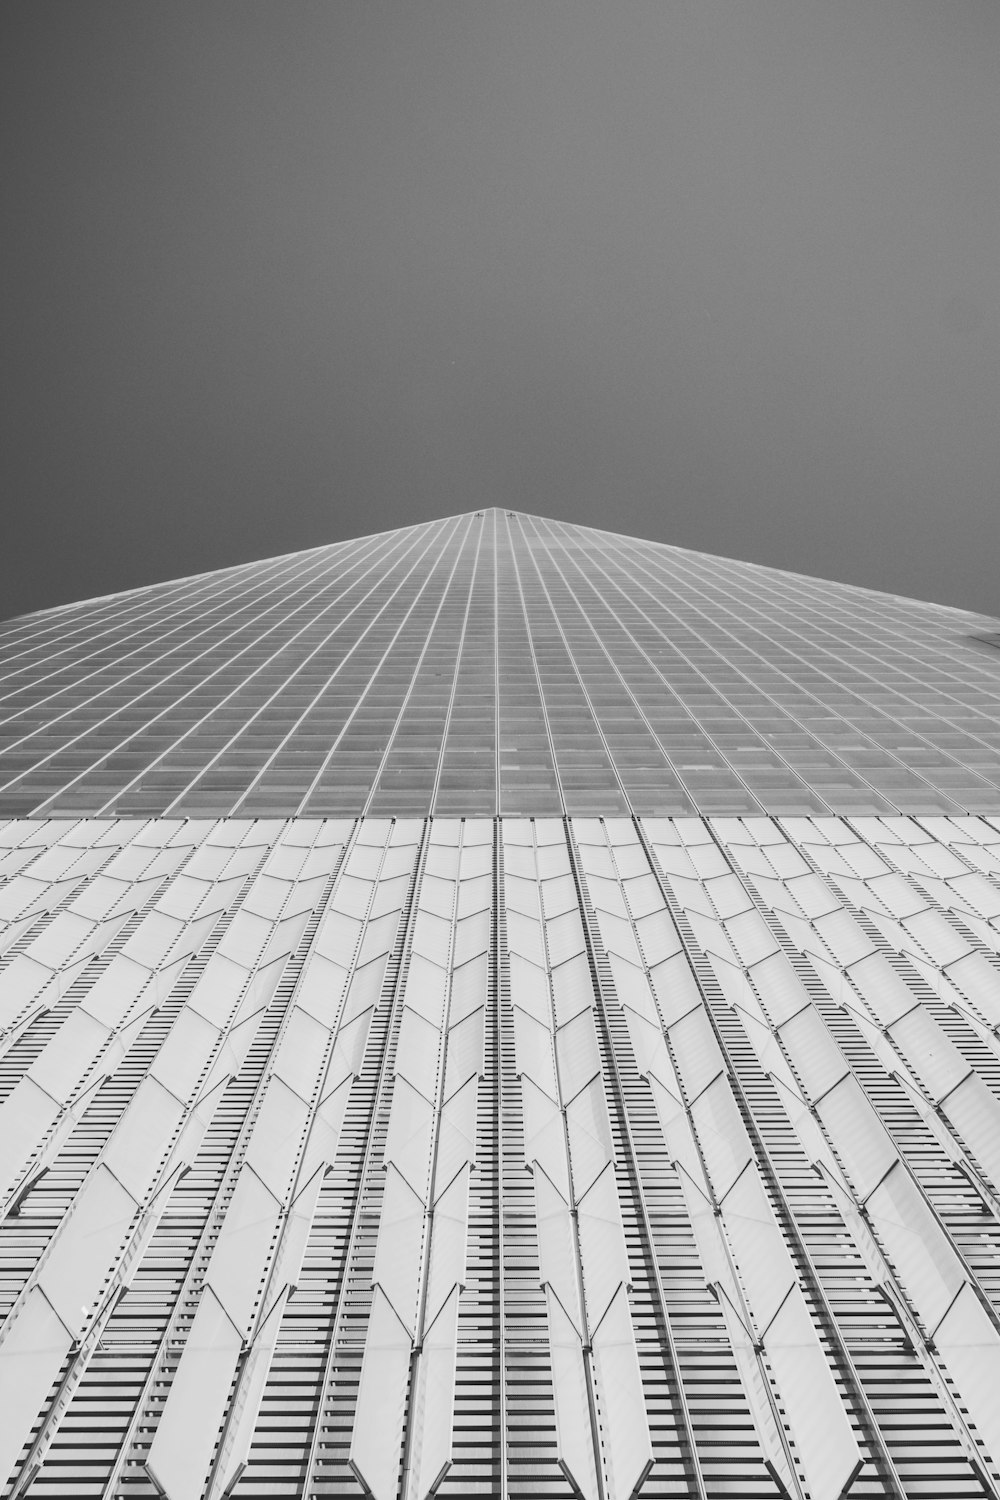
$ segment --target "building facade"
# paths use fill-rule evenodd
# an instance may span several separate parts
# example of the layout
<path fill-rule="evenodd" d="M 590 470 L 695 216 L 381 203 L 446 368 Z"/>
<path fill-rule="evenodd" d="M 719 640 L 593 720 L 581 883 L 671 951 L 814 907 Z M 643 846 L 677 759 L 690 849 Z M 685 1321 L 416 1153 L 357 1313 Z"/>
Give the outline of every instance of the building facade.
<path fill-rule="evenodd" d="M 517 513 L 488 510 L 28 616 L 0 626 L 0 1216 L 0 1481 L 5 1495 L 126 1497 L 527 1495 L 569 1500 L 1000 1496 L 1000 621 Z"/>

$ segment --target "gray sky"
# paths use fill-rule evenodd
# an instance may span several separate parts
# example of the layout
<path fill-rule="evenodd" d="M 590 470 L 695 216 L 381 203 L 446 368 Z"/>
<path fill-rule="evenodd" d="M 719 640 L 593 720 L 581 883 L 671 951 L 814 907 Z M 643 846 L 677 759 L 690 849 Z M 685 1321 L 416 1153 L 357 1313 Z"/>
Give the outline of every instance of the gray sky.
<path fill-rule="evenodd" d="M 1000 7 L 992 0 L 628 0 L 214 1 L 8 0 L 0 15 L 3 218 L 3 615 L 487 505 L 503 505 L 1000 614 Z"/>

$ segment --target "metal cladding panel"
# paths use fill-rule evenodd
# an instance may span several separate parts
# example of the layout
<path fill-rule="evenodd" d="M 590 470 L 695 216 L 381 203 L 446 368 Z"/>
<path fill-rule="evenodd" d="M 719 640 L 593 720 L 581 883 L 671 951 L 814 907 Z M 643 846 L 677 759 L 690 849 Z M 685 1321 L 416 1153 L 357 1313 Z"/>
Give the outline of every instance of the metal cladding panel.
<path fill-rule="evenodd" d="M 987 1495 L 998 1464 L 1000 1048 L 987 1011 L 1000 970 L 987 919 L 939 903 L 919 936 L 888 915 L 878 927 L 861 897 L 911 850 L 943 881 L 966 848 L 1000 851 L 1000 830 L 981 818 L 917 833 L 871 820 L 588 819 L 584 821 L 221 821 L 189 825 L 178 858 L 99 941 L 61 917 L 126 850 L 129 879 L 149 868 L 140 823 L 9 824 L 7 834 L 28 925 L 11 927 L 0 965 L 12 1020 L 0 1037 L 0 1081 L 10 1191 L 0 1223 L 0 1451 L 9 1495 L 182 1496 L 415 1496 L 526 1492 L 646 1500 L 742 1493 L 807 1500 L 930 1492 Z M 133 940 L 157 904 L 172 922 L 148 928 L 147 969 Z M 901 912 L 909 868 L 883 890 Z"/>

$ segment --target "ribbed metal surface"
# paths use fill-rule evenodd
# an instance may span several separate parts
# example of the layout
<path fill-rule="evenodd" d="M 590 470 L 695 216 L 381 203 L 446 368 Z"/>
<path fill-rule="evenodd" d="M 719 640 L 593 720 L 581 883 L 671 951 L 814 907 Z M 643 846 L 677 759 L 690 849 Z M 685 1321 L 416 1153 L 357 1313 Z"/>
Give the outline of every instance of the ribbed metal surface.
<path fill-rule="evenodd" d="M 381 1500 L 511 1494 L 615 1500 L 643 1497 L 970 1497 L 1000 1495 L 1000 827 L 988 817 L 386 819 L 26 820 L 0 826 L 0 1413 L 3 1494 L 43 1497 L 376 1495 Z"/>

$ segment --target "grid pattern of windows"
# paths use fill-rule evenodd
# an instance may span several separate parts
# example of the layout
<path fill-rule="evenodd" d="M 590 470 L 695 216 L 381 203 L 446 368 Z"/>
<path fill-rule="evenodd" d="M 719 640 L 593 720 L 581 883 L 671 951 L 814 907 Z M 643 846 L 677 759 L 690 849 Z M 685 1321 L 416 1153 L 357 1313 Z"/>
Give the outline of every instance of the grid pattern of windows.
<path fill-rule="evenodd" d="M 12 816 L 281 816 L 683 815 L 1000 813 L 1000 656 L 973 637 L 994 634 L 998 622 L 954 610 L 515 513 L 488 510 L 24 617 L 0 627 L 0 812 Z"/>
<path fill-rule="evenodd" d="M 520 1494 L 566 1499 L 917 1500 L 997 1496 L 1000 1463 L 1000 819 L 859 817 L 14 820 L 0 825 L 0 1494 L 27 1497 L 198 1500 L 339 1496 L 393 1500 Z"/>

